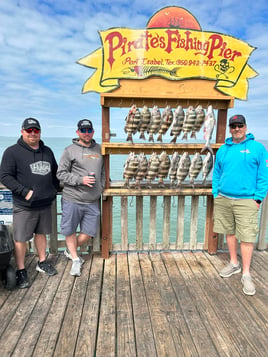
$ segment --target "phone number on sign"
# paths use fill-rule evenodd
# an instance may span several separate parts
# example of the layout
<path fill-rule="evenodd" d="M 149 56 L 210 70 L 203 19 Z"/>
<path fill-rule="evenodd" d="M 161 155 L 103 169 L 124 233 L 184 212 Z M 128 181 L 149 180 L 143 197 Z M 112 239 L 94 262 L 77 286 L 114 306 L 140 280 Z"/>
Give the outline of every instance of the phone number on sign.
<path fill-rule="evenodd" d="M 177 60 L 176 63 L 177 65 L 190 66 L 214 66 L 216 63 L 216 61 L 204 60 L 203 61 L 197 60 Z"/>

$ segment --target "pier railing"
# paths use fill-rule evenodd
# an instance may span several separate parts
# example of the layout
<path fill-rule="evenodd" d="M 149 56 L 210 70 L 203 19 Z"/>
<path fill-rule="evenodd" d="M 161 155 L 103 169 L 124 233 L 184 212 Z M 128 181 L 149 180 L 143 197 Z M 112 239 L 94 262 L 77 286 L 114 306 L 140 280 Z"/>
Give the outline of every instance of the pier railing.
<path fill-rule="evenodd" d="M 174 250 L 207 250 L 211 253 L 216 253 L 217 249 L 227 249 L 223 234 L 216 236 L 213 232 L 213 198 L 211 192 L 211 187 L 184 187 L 183 190 L 165 189 L 159 189 L 155 187 L 144 189 L 128 189 L 111 184 L 109 189 L 104 190 L 102 200 L 110 200 L 109 220 L 103 210 L 98 235 L 89 245 L 93 251 L 102 251 L 102 256 L 107 257 L 103 250 L 103 245 L 108 244 L 109 251 L 140 251 L 149 250 L 153 251 Z M 56 253 L 65 247 L 65 239 L 60 233 L 61 207 L 60 209 L 61 192 L 58 192 L 57 198 L 52 207 L 52 232 L 48 240 L 48 246 L 50 253 Z M 268 210 L 268 196 L 260 207 L 260 228 L 255 248 L 261 250 L 268 249 L 267 234 Z M 102 231 L 102 227 L 108 220 L 109 224 L 109 235 Z M 86 246 L 81 249 L 86 251 L 90 248 Z M 132 231 L 129 230 L 131 220 Z M 34 249 L 30 242 L 29 248 Z"/>

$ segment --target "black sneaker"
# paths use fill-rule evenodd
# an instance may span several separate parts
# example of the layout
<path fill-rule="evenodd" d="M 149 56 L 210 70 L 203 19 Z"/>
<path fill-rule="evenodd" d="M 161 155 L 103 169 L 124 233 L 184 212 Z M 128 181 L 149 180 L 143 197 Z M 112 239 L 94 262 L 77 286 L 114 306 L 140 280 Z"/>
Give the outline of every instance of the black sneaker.
<path fill-rule="evenodd" d="M 30 287 L 30 283 L 27 276 L 27 272 L 26 269 L 21 269 L 23 270 L 17 270 L 16 273 L 16 283 L 17 287 L 21 289 L 25 288 L 29 288 Z"/>
<path fill-rule="evenodd" d="M 45 261 L 37 263 L 36 270 L 40 272 L 45 273 L 50 276 L 56 275 L 58 273 L 56 269 L 49 263 L 45 260 Z"/>

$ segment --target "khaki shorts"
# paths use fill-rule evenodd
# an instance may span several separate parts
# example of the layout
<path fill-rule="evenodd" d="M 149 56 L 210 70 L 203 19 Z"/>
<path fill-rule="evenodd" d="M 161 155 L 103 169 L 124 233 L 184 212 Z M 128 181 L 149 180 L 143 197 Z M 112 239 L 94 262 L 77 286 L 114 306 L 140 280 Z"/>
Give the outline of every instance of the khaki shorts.
<path fill-rule="evenodd" d="M 215 233 L 235 235 L 237 240 L 245 242 L 255 243 L 258 232 L 258 208 L 256 202 L 252 199 L 232 199 L 221 196 L 214 199 L 214 226 L 213 230 Z"/>

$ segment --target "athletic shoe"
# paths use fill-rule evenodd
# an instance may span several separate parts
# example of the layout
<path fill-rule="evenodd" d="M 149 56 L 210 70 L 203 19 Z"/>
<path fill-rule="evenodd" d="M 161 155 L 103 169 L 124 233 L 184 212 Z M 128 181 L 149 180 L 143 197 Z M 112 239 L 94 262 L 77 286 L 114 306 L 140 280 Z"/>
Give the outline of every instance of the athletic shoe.
<path fill-rule="evenodd" d="M 81 264 L 79 258 L 75 259 L 74 258 L 72 265 L 70 273 L 73 276 L 80 276 L 81 274 Z"/>
<path fill-rule="evenodd" d="M 64 252 L 64 254 L 68 259 L 73 260 L 71 254 L 68 249 L 67 247 Z M 84 264 L 85 260 L 80 256 L 78 256 L 80 261 L 81 265 Z"/>
<path fill-rule="evenodd" d="M 250 275 L 243 275 L 241 279 L 241 280 L 243 287 L 243 292 L 247 295 L 254 295 L 256 293 L 255 286 Z"/>
<path fill-rule="evenodd" d="M 226 278 L 232 276 L 234 274 L 240 273 L 241 271 L 241 267 L 239 263 L 238 264 L 237 266 L 233 265 L 231 262 L 225 266 L 220 272 L 219 275 L 222 277 Z"/>
<path fill-rule="evenodd" d="M 16 283 L 17 287 L 21 289 L 25 288 L 29 288 L 30 287 L 30 283 L 27 276 L 27 272 L 26 269 L 22 269 L 24 270 L 17 270 L 16 273 Z"/>
<path fill-rule="evenodd" d="M 57 270 L 49 263 L 45 260 L 45 261 L 37 263 L 36 270 L 40 272 L 45 273 L 50 276 L 56 275 L 57 274 Z"/>

